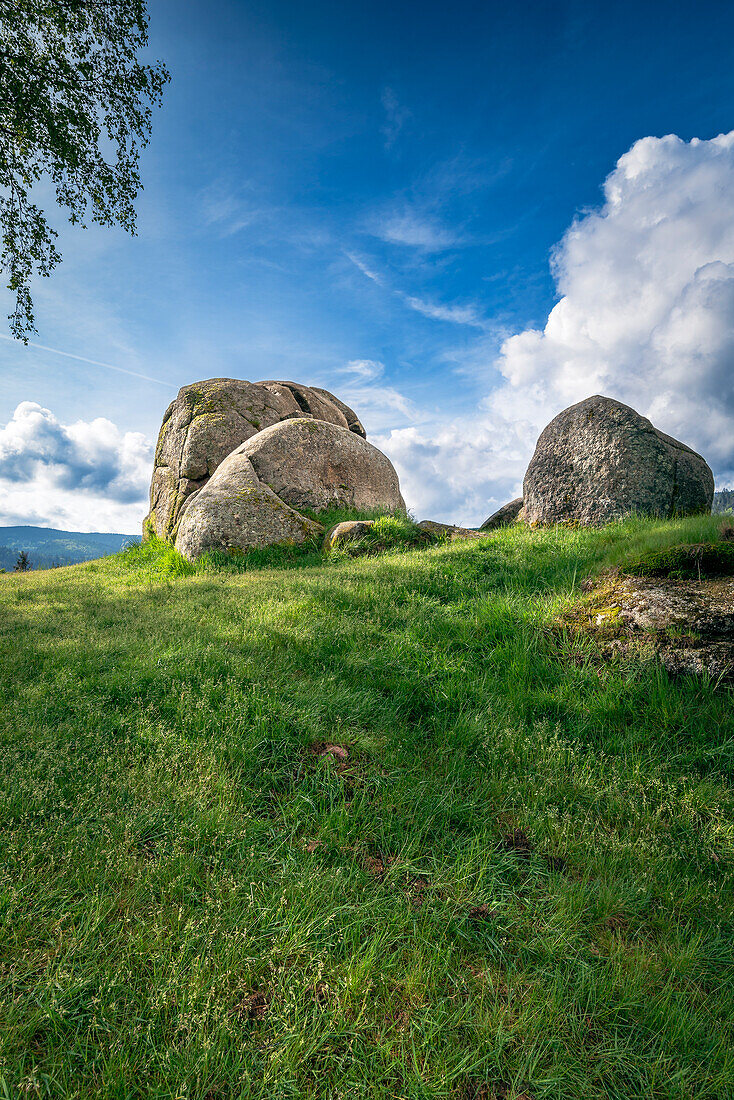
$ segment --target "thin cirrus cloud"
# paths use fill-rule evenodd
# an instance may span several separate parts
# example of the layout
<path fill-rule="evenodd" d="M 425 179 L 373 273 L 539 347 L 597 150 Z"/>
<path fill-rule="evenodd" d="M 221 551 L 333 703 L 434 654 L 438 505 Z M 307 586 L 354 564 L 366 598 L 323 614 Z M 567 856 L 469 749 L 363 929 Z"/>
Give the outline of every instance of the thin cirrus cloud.
<path fill-rule="evenodd" d="M 346 256 L 363 275 L 378 286 L 387 289 L 410 309 L 434 320 L 484 329 L 488 326 L 472 305 L 447 304 L 429 300 L 407 293 L 399 289 L 391 289 L 383 275 L 374 270 L 373 266 L 355 253 L 347 252 Z"/>
<path fill-rule="evenodd" d="M 171 389 L 170 383 L 145 374 L 73 353 L 34 342 L 29 340 L 24 346 L 47 352 L 94 366 L 163 386 L 167 389 Z M 0 339 L 7 341 L 10 345 L 17 349 L 19 344 L 10 336 L 0 333 Z"/>
<path fill-rule="evenodd" d="M 462 325 L 466 325 L 482 329 L 486 327 L 485 322 L 481 320 L 472 306 L 450 305 L 428 301 L 418 297 L 399 293 L 399 296 L 409 308 L 431 319 Z"/>
<path fill-rule="evenodd" d="M 497 358 L 486 360 L 486 387 L 479 415 L 394 430 L 380 441 L 397 466 L 407 498 L 418 511 L 434 510 L 436 517 L 469 523 L 481 522 L 492 508 L 517 492 L 539 431 L 564 406 L 599 392 L 631 405 L 661 428 L 702 452 L 721 486 L 734 480 L 734 132 L 708 140 L 646 137 L 636 142 L 620 159 L 604 185 L 604 204 L 574 220 L 551 257 L 552 268 L 560 297 L 543 329 L 529 329 L 506 338 Z"/>
<path fill-rule="evenodd" d="M 363 258 L 352 252 L 345 252 L 344 254 L 357 269 L 367 278 L 379 286 L 385 286 L 385 281 L 382 276 L 371 267 Z"/>
<path fill-rule="evenodd" d="M 201 192 L 200 198 L 202 222 L 208 228 L 216 231 L 220 237 L 232 236 L 248 228 L 263 217 L 264 211 L 258 206 L 252 204 L 242 193 L 242 189 L 229 186 L 223 181 L 219 180 L 211 184 Z"/>
<path fill-rule="evenodd" d="M 393 148 L 404 129 L 412 117 L 412 112 L 401 102 L 393 89 L 389 87 L 384 87 L 381 97 L 381 101 L 385 115 L 382 130 L 385 148 L 389 150 Z"/>
<path fill-rule="evenodd" d="M 367 221 L 367 232 L 386 243 L 413 248 L 427 253 L 447 251 L 462 244 L 462 238 L 455 232 L 428 215 L 408 207 L 404 209 L 375 215 Z"/>

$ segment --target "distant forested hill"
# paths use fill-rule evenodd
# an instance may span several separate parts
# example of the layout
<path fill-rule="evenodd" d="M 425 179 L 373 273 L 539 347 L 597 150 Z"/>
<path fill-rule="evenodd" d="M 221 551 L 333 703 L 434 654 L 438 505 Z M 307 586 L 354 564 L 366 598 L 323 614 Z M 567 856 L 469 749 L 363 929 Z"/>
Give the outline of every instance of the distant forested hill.
<path fill-rule="evenodd" d="M 715 492 L 712 510 L 715 514 L 734 509 L 734 488 L 727 488 Z"/>
<path fill-rule="evenodd" d="M 50 568 L 55 565 L 66 565 L 114 554 L 131 542 L 140 541 L 138 536 L 107 533 L 88 533 L 72 532 L 29 526 L 0 527 L 0 569 L 10 570 L 14 568 L 19 553 L 23 550 L 28 553 L 31 568 L 38 569 Z"/>

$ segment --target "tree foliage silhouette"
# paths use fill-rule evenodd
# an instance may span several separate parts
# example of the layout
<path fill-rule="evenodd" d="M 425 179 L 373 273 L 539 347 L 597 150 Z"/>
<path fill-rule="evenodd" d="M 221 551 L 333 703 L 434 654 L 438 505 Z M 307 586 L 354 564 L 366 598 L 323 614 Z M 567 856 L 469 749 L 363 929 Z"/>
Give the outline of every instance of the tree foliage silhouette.
<path fill-rule="evenodd" d="M 18 556 L 14 569 L 17 572 L 24 572 L 31 569 L 31 565 L 27 551 L 21 551 Z"/>
<path fill-rule="evenodd" d="M 36 331 L 30 286 L 33 275 L 48 276 L 61 258 L 55 243 L 57 236 L 41 207 L 37 184 L 50 181 L 59 206 L 67 209 L 71 224 L 119 225 L 134 234 L 136 223 L 134 202 L 142 186 L 139 174 L 139 154 L 150 138 L 152 107 L 160 102 L 169 75 L 164 63 L 142 64 L 137 55 L 148 43 L 147 0 L 0 0 L 0 268 L 16 301 L 9 317 L 11 334 L 27 343 L 29 333 Z"/>

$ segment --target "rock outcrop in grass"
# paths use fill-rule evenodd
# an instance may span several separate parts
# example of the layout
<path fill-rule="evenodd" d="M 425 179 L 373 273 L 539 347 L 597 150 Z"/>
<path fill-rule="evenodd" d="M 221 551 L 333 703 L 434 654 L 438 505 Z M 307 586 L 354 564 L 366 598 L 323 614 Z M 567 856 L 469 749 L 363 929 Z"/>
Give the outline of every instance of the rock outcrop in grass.
<path fill-rule="evenodd" d="M 656 429 L 651 422 L 624 404 L 598 394 L 568 408 L 553 419 L 540 436 L 524 480 L 524 520 L 532 525 L 577 522 L 584 525 L 600 525 L 635 513 L 666 518 L 711 511 L 714 490 L 713 474 L 704 459 L 689 447 Z"/>
<path fill-rule="evenodd" d="M 210 551 L 243 551 L 274 545 L 292 545 L 321 537 L 324 527 L 300 512 L 345 509 L 375 512 L 406 512 L 396 471 L 387 457 L 365 440 L 366 433 L 355 411 L 327 391 L 288 382 L 267 381 L 255 384 L 237 379 L 214 379 L 184 387 L 166 412 L 157 447 L 151 489 L 151 505 L 143 533 L 170 541 L 189 562 Z"/>
<path fill-rule="evenodd" d="M 262 430 L 290 418 L 307 418 L 331 423 L 364 438 L 366 433 L 354 410 L 327 391 L 289 382 L 269 381 L 257 383 L 237 379 L 217 378 L 194 383 L 182 388 L 165 413 L 157 444 L 150 494 L 150 510 L 144 524 L 144 531 L 174 541 L 179 520 L 191 496 L 204 487 L 217 468 L 232 451 Z"/>
<path fill-rule="evenodd" d="M 604 574 L 596 581 L 587 585 L 590 591 L 586 598 L 563 615 L 561 620 L 574 631 L 596 637 L 608 657 L 620 656 L 647 649 L 658 657 L 670 673 L 706 674 L 716 681 L 734 681 L 734 545 L 726 540 L 708 543 L 680 544 L 649 551 Z"/>

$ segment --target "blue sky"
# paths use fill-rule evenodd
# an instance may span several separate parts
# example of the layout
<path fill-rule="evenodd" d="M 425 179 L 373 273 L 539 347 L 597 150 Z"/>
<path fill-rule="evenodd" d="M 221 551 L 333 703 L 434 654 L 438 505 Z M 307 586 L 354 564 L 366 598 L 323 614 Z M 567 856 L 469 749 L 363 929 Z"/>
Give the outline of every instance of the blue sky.
<path fill-rule="evenodd" d="M 734 302 L 734 146 L 709 141 L 734 129 L 734 9 L 729 3 L 539 3 L 324 3 L 151 0 L 151 55 L 164 58 L 173 76 L 143 159 L 138 237 L 117 231 L 60 229 L 64 263 L 36 289 L 38 335 L 29 349 L 0 338 L 0 521 L 135 532 L 142 517 L 151 449 L 163 412 L 180 386 L 205 377 L 284 378 L 325 386 L 355 404 L 372 438 L 395 459 L 409 504 L 422 516 L 476 523 L 518 489 L 537 432 L 563 405 L 600 389 L 633 404 L 663 428 L 702 448 L 722 484 L 734 476 Z M 641 319 L 637 304 L 655 299 Z"/>

